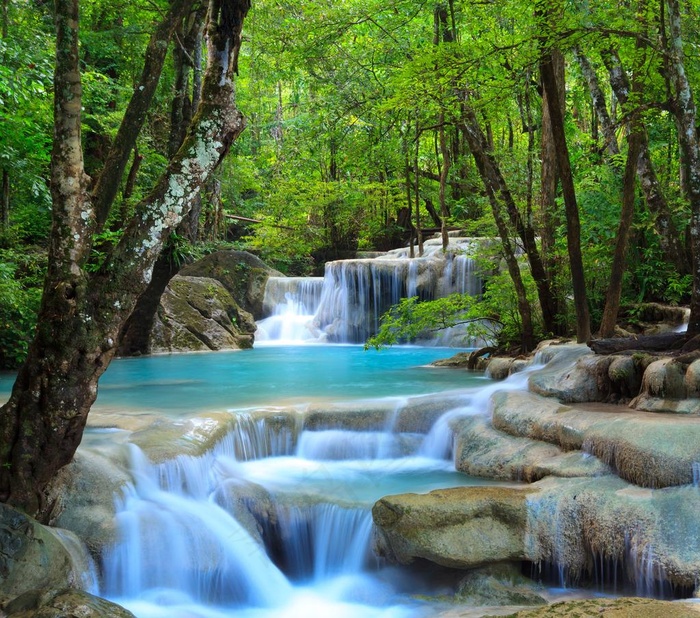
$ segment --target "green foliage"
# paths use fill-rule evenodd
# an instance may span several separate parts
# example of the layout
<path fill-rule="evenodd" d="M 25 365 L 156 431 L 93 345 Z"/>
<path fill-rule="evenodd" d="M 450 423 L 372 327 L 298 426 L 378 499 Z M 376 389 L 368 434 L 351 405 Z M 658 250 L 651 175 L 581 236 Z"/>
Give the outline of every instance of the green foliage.
<path fill-rule="evenodd" d="M 457 326 L 464 326 L 465 345 L 471 340 L 489 341 L 502 349 L 511 349 L 520 345 L 522 326 L 517 306 L 517 298 L 510 278 L 506 272 L 498 272 L 488 278 L 483 296 L 477 297 L 461 294 L 454 294 L 434 300 L 422 301 L 416 297 L 401 300 L 382 316 L 378 333 L 366 342 L 365 348 L 378 348 L 433 337 L 441 331 Z M 530 299 L 534 301 L 535 294 L 534 283 L 530 277 L 524 276 Z"/>
<path fill-rule="evenodd" d="M 43 259 L 37 254 L 5 249 L 0 251 L 0 369 L 16 369 L 25 358 L 34 330 L 41 297 L 41 284 L 44 268 Z"/>

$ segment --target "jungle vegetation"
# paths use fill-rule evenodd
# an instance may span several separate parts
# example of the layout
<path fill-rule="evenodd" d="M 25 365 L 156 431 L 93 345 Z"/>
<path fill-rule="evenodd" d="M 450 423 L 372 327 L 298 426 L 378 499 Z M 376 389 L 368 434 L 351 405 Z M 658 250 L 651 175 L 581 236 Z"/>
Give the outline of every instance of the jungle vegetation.
<path fill-rule="evenodd" d="M 700 82 L 700 12 L 697 0 L 617 1 L 427 0 L 254 0 L 61 0 L 0 0 L 0 366 L 20 368 L 13 395 L 0 416 L 0 498 L 37 513 L 41 508 L 41 486 L 73 455 L 101 375 L 129 331 L 129 315 L 144 315 L 182 262 L 220 246 L 244 247 L 290 275 L 319 272 L 324 262 L 363 250 L 383 250 L 407 243 L 418 256 L 429 233 L 445 237 L 450 230 L 497 239 L 492 254 L 478 257 L 499 268 L 488 284 L 477 312 L 503 325 L 502 337 L 528 351 L 542 336 L 574 336 L 580 342 L 612 335 L 620 313 L 645 300 L 691 306 L 688 337 L 700 334 L 700 149 L 695 98 Z M 473 303 L 451 298 L 431 313 L 472 310 Z"/>

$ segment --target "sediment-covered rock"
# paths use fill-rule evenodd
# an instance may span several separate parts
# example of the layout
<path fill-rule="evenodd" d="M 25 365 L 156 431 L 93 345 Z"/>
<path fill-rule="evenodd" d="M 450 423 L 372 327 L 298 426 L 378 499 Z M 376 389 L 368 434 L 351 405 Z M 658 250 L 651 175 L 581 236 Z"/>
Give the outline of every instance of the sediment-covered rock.
<path fill-rule="evenodd" d="M 90 571 L 88 555 L 75 535 L 67 531 L 44 526 L 26 515 L 6 505 L 0 505 L 0 603 L 9 601 L 29 591 L 37 589 L 60 589 L 71 587 L 82 589 L 95 584 L 88 580 Z"/>
<path fill-rule="evenodd" d="M 425 495 L 403 494 L 384 498 L 375 504 L 373 515 L 377 528 L 376 547 L 380 554 L 403 564 L 420 558 L 451 567 L 470 568 L 501 561 L 527 561 L 554 565 L 573 582 L 593 576 L 597 565 L 604 561 L 620 565 L 634 584 L 650 591 L 663 580 L 692 591 L 700 568 L 700 534 L 693 513 L 700 512 L 700 492 L 690 486 L 653 491 L 639 489 L 611 475 L 601 478 L 567 479 L 548 478 L 522 488 L 496 487 L 470 487 L 435 491 Z"/>
<path fill-rule="evenodd" d="M 406 565 L 419 557 L 444 566 L 460 568 L 473 568 L 500 561 L 515 561 L 527 559 L 525 552 L 525 536 L 527 517 L 527 498 L 531 490 L 527 488 L 517 489 L 502 487 L 463 487 L 434 491 L 426 495 L 404 494 L 382 498 L 373 506 L 372 513 L 377 529 L 375 540 L 375 551 L 380 555 Z"/>
<path fill-rule="evenodd" d="M 496 393 L 493 397 L 493 427 L 511 435 L 554 444 L 566 450 L 580 449 L 599 458 L 614 469 L 620 477 L 641 486 L 657 488 L 691 483 L 693 479 L 693 465 L 700 460 L 700 418 L 694 416 L 658 415 L 632 411 L 624 407 L 606 406 L 565 406 L 555 401 L 526 392 L 511 391 Z"/>
<path fill-rule="evenodd" d="M 523 610 L 510 615 L 510 618 L 552 618 L 576 616 L 578 618 L 673 618 L 696 618 L 700 613 L 700 605 L 692 603 L 663 601 L 646 598 L 626 597 L 622 598 L 605 598 L 583 599 L 556 603 L 540 608 Z"/>
<path fill-rule="evenodd" d="M 507 564 L 495 564 L 497 565 L 471 571 L 459 582 L 455 597 L 459 602 L 472 606 L 514 606 L 545 605 L 548 601 L 537 592 L 539 586 L 532 581 L 523 576 L 515 565 Z"/>
<path fill-rule="evenodd" d="M 469 418 L 459 419 L 453 423 L 455 427 L 455 439 L 454 460 L 456 469 L 469 475 L 500 480 L 517 480 L 533 482 L 550 475 L 564 477 L 598 476 L 611 473 L 609 468 L 596 458 L 577 451 L 566 452 L 553 444 L 528 438 L 515 436 L 499 431 L 484 417 L 476 416 Z"/>

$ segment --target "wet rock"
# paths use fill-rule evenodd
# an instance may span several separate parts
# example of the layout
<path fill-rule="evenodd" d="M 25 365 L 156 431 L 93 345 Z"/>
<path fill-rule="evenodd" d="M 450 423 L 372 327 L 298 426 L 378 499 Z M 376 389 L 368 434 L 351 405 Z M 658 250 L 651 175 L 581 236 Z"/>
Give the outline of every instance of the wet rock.
<path fill-rule="evenodd" d="M 529 392 L 498 392 L 492 397 L 494 427 L 512 435 L 552 443 L 566 450 L 579 449 L 596 456 L 604 463 L 611 466 L 622 478 L 641 486 L 657 488 L 692 483 L 692 470 L 694 462 L 700 461 L 700 418 L 687 416 L 671 416 L 640 413 L 616 406 L 601 406 L 588 408 L 585 404 L 575 406 L 565 406 Z"/>
<path fill-rule="evenodd" d="M 51 485 L 50 495 L 56 504 L 49 524 L 72 531 L 87 547 L 93 556 L 97 556 L 115 540 L 117 532 L 114 518 L 116 510 L 114 496 L 131 481 L 131 477 L 125 472 L 126 462 L 119 466 L 114 457 L 103 456 L 99 453 L 82 448 L 76 454 L 72 462 L 61 470 Z"/>
<path fill-rule="evenodd" d="M 59 591 L 43 592 L 38 590 L 27 592 L 7 604 L 4 609 L 6 616 L 16 618 L 135 618 L 131 612 L 120 606 L 107 600 L 79 590 L 71 589 L 66 589 Z"/>
<path fill-rule="evenodd" d="M 615 599 L 607 598 L 583 599 L 556 603 L 543 608 L 523 610 L 511 615 L 511 618 L 551 618 L 575 616 L 579 618 L 597 618 L 601 617 L 618 618 L 689 618 L 700 616 L 700 608 L 695 604 L 679 602 L 660 601 L 646 598 L 625 597 Z"/>
<path fill-rule="evenodd" d="M 203 277 L 215 279 L 223 285 L 238 305 L 253 316 L 256 320 L 262 318 L 263 299 L 266 281 L 269 276 L 283 276 L 279 272 L 267 266 L 264 262 L 254 255 L 244 251 L 217 251 L 182 269 L 181 275 L 191 277 Z"/>
<path fill-rule="evenodd" d="M 406 565 L 419 557 L 444 566 L 459 568 L 473 568 L 499 561 L 525 560 L 525 536 L 527 516 L 527 500 L 530 490 L 499 487 L 462 487 L 451 489 L 433 491 L 426 495 L 406 494 L 385 497 L 377 502 L 371 511 L 376 525 L 375 550 L 379 555 Z"/>
<path fill-rule="evenodd" d="M 502 564 L 475 570 L 468 573 L 460 582 L 457 589 L 456 597 L 459 602 L 475 606 L 498 606 L 511 605 L 522 606 L 547 604 L 546 599 L 536 592 L 542 587 L 520 574 L 518 566 L 511 564 Z"/>
<path fill-rule="evenodd" d="M 40 589 L 60 589 L 68 587 L 82 588 L 93 583 L 85 581 L 84 574 L 88 569 L 88 558 L 80 542 L 72 533 L 43 526 L 28 516 L 6 505 L 0 505 L 0 596 L 0 602 L 13 599 L 31 590 Z"/>
<path fill-rule="evenodd" d="M 541 493 L 532 494 L 529 504 L 528 539 L 528 553 L 533 561 L 555 564 L 573 581 L 592 576 L 596 562 L 605 559 L 618 564 L 637 588 L 651 593 L 662 581 L 691 590 L 696 586 L 696 574 L 700 566 L 700 534 L 692 514 L 700 508 L 700 492 L 691 487 L 671 488 L 653 491 L 641 489 L 614 477 L 605 477 L 600 479 L 582 479 L 576 480 L 546 479 L 535 484 Z"/>
<path fill-rule="evenodd" d="M 563 403 L 584 402 L 604 402 L 611 392 L 608 371 L 613 358 L 609 356 L 602 356 L 585 353 L 580 355 L 572 367 L 568 354 L 560 354 L 542 370 L 537 372 L 530 376 L 529 383 L 530 390 L 543 396 L 554 397 Z"/>
<path fill-rule="evenodd" d="M 179 275 L 172 279 L 162 296 L 150 338 L 150 350 L 154 353 L 232 349 L 251 348 L 256 327 L 252 315 L 238 306 L 224 286 L 218 280 L 199 277 L 188 277 Z"/>
<path fill-rule="evenodd" d="M 588 456 L 578 451 L 566 453 L 556 446 L 548 443 L 510 435 L 496 429 L 481 416 L 457 421 L 458 429 L 455 433 L 455 450 L 454 457 L 456 469 L 469 475 L 500 480 L 518 480 L 533 482 L 550 475 L 564 477 L 598 476 L 611 473 L 609 468 L 595 457 Z"/>
<path fill-rule="evenodd" d="M 669 358 L 664 358 L 653 362 L 647 367 L 644 373 L 640 394 L 629 405 L 638 410 L 682 414 L 700 414 L 700 399 L 697 395 L 697 380 L 698 366 L 694 363 L 689 366 Z M 687 375 L 689 369 L 691 375 Z"/>
<path fill-rule="evenodd" d="M 448 567 L 472 568 L 496 562 L 524 560 L 554 565 L 574 583 L 593 577 L 602 559 L 618 564 L 633 585 L 650 592 L 662 582 L 690 590 L 696 586 L 696 574 L 700 569 L 700 534 L 694 514 L 700 511 L 700 492 L 690 486 L 653 491 L 641 489 L 610 475 L 599 478 L 571 479 L 548 478 L 523 488 L 472 487 L 435 491 L 425 495 L 403 494 L 384 498 L 375 504 L 373 515 L 377 531 L 375 544 L 379 554 L 404 565 L 420 557 Z"/>

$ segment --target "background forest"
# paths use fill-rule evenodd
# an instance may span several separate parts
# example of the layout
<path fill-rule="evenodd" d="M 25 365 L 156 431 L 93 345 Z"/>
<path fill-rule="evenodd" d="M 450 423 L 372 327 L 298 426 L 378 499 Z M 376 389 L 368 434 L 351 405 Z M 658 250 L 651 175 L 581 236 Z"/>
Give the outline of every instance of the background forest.
<path fill-rule="evenodd" d="M 609 335 L 616 316 L 615 291 L 624 310 L 642 301 L 689 303 L 692 290 L 693 213 L 700 175 L 691 142 L 698 151 L 693 95 L 700 81 L 700 11 L 696 0 L 661 2 L 574 2 L 362 0 L 288 2 L 256 0 L 245 24 L 237 90 L 238 105 L 249 123 L 188 218 L 172 235 L 163 255 L 169 277 L 185 262 L 225 243 L 252 251 L 286 274 L 321 273 L 323 263 L 362 250 L 384 250 L 411 242 L 419 256 L 424 236 L 457 228 L 465 234 L 501 238 L 493 249 L 504 262 L 503 274 L 491 279 L 479 311 L 509 324 L 507 336 L 529 348 L 539 336 L 574 333 L 586 340 L 585 326 Z M 48 186 L 52 133 L 54 30 L 52 2 L 2 0 L 0 55 L 0 367 L 14 367 L 24 358 L 40 300 L 51 217 L 51 197 Z M 150 34 L 169 4 L 164 0 L 82 1 L 83 136 L 87 174 L 100 170 L 140 74 Z M 194 10 L 179 25 L 146 122 L 139 135 L 113 209 L 93 248 L 95 266 L 121 232 L 124 223 L 180 144 L 200 94 L 204 9 Z"/>

